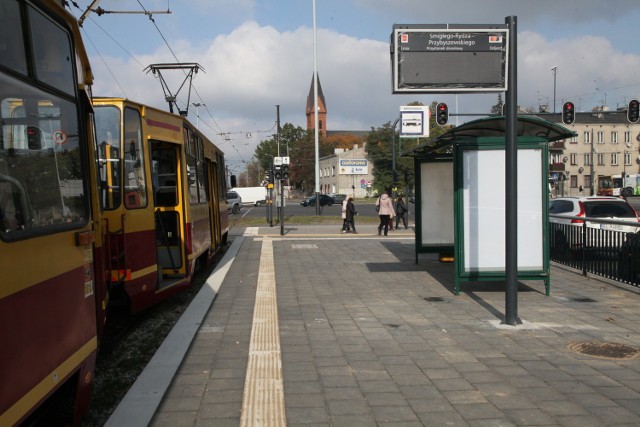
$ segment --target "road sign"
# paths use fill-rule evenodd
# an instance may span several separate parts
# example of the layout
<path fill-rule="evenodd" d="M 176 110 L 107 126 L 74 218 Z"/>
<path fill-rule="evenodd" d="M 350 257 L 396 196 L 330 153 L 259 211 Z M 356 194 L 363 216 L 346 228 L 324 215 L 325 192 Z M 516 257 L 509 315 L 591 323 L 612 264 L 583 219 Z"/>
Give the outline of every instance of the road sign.
<path fill-rule="evenodd" d="M 276 166 L 286 165 L 290 164 L 290 158 L 287 156 L 283 157 L 274 157 L 273 163 L 275 167 Z"/>
<path fill-rule="evenodd" d="M 400 137 L 408 138 L 427 137 L 429 136 L 429 124 L 430 110 L 428 106 L 401 106 L 400 109 L 401 124 L 400 129 Z"/>
<path fill-rule="evenodd" d="M 507 91 L 508 30 L 506 25 L 450 24 L 426 25 L 399 25 L 395 24 L 391 36 L 392 74 L 392 94 L 419 93 L 431 93 L 500 92 Z"/>

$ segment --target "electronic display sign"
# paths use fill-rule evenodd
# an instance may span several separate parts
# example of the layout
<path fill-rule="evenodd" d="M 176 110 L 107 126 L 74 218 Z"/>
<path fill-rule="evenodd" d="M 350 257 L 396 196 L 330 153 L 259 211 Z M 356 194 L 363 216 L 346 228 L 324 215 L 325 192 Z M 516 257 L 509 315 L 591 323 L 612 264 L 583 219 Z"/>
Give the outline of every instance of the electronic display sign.
<path fill-rule="evenodd" d="M 424 93 L 502 92 L 507 90 L 508 30 L 505 25 L 442 25 L 394 25 L 391 37 L 392 76 L 393 94 Z"/>

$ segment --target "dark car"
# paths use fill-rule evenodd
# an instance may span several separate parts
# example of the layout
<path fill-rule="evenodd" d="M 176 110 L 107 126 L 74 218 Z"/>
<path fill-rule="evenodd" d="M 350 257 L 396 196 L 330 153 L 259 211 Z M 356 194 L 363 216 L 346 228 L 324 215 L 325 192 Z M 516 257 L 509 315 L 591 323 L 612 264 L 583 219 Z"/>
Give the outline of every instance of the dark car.
<path fill-rule="evenodd" d="M 321 194 L 320 197 L 320 205 L 322 206 L 326 206 L 326 205 L 330 206 L 334 204 L 334 199 L 330 196 L 325 194 Z M 314 195 L 306 199 L 304 199 L 299 203 L 303 206 L 315 206 L 316 204 L 316 196 Z"/>
<path fill-rule="evenodd" d="M 346 199 L 346 195 L 344 194 L 332 194 L 331 197 L 333 198 L 334 204 L 342 204 L 345 199 Z"/>

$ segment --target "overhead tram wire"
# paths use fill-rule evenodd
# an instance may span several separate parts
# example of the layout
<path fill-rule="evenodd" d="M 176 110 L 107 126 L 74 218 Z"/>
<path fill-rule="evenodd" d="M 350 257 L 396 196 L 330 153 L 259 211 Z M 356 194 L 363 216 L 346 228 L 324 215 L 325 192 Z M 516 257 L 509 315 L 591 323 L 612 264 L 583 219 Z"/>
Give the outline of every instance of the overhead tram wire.
<path fill-rule="evenodd" d="M 223 132 L 221 127 L 217 122 L 202 97 L 199 93 L 197 88 L 194 84 L 193 89 L 199 100 L 203 105 L 207 113 L 217 128 L 215 129 L 205 121 L 202 123 L 219 136 L 232 134 L 267 133 L 272 132 L 276 125 L 269 130 L 259 130 L 235 132 Z M 152 14 L 145 8 L 139 0 L 137 0 L 138 4 L 153 24 L 156 30 L 166 45 L 176 62 L 180 62 L 175 52 L 153 18 Z M 102 31 L 119 47 L 132 59 L 139 65 L 144 68 L 144 65 L 120 43 L 107 31 L 97 23 L 94 19 L 90 17 L 91 22 L 97 26 Z M 100 53 L 97 47 L 92 41 L 87 32 L 83 29 L 85 34 L 100 57 L 105 66 L 114 79 L 119 88 L 126 97 L 126 92 L 119 82 L 117 78 Z M 231 141 L 232 140 L 228 138 L 223 140 L 229 143 L 239 156 L 242 156 L 237 148 Z M 71 0 L 72 4 L 80 11 L 83 11 L 76 2 Z"/>
<path fill-rule="evenodd" d="M 118 79 L 111 69 L 108 64 L 104 59 L 94 42 L 92 40 L 90 36 L 85 32 L 84 31 L 84 35 L 95 50 L 97 55 L 99 56 L 101 60 L 120 89 L 121 90 L 124 97 L 128 97 L 125 90 L 124 89 L 121 85 Z"/>

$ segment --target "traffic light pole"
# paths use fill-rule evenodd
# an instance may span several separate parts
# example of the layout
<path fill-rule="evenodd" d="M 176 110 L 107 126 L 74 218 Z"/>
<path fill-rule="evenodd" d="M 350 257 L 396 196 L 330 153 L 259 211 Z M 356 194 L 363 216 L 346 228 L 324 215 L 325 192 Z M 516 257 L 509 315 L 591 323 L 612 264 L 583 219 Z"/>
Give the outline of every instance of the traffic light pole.
<path fill-rule="evenodd" d="M 279 211 L 280 215 L 279 219 L 280 225 L 280 236 L 284 235 L 284 194 L 283 189 L 284 185 L 284 180 L 281 179 L 277 181 L 279 181 L 280 197 L 280 206 Z"/>
<path fill-rule="evenodd" d="M 396 197 L 397 180 L 396 163 L 396 148 L 395 150 L 396 143 L 395 139 L 396 131 L 396 127 L 400 119 L 401 118 L 397 118 L 394 122 L 392 128 L 392 193 L 391 195 L 394 201 Z"/>

